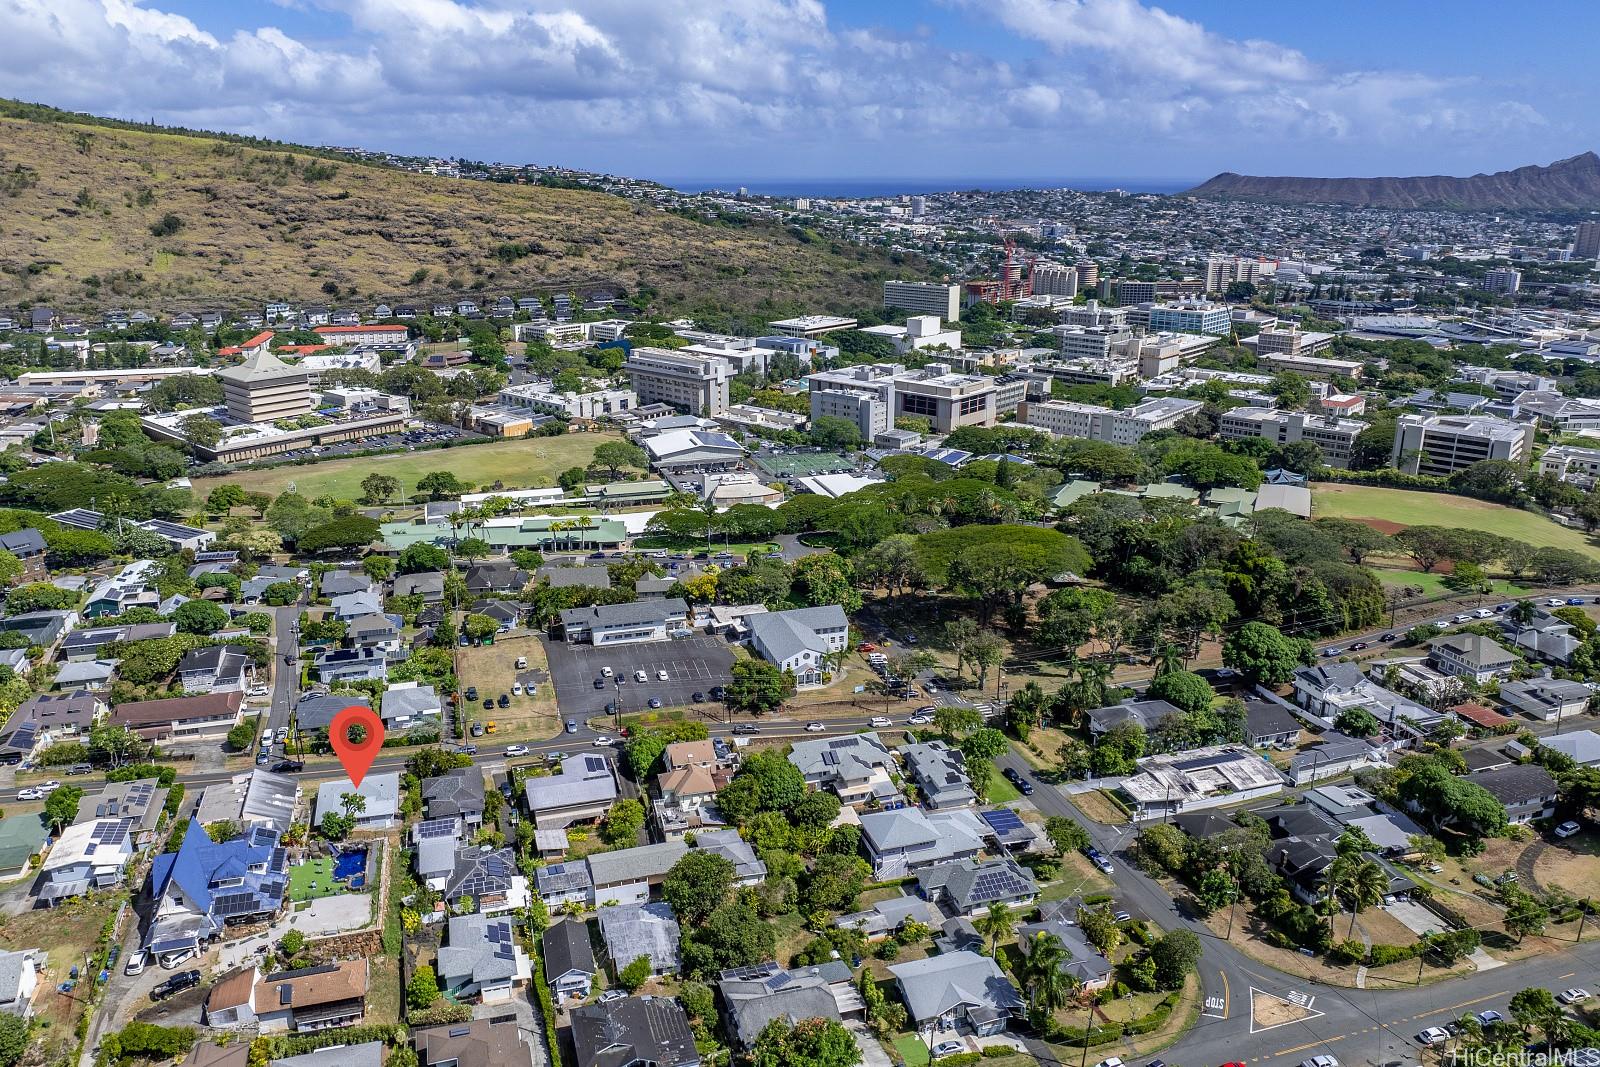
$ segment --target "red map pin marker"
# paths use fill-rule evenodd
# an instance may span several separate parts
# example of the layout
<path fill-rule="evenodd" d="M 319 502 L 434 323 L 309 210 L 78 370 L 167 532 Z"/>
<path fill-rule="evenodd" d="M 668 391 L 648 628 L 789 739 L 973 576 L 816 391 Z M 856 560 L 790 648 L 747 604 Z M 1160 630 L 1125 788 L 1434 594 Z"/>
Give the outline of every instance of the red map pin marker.
<path fill-rule="evenodd" d="M 354 705 L 339 711 L 331 723 L 329 735 L 330 743 L 355 787 L 359 787 L 383 745 L 385 735 L 381 719 L 370 707 Z M 349 735 L 352 725 L 364 728 L 365 738 L 359 742 L 351 741 Z"/>

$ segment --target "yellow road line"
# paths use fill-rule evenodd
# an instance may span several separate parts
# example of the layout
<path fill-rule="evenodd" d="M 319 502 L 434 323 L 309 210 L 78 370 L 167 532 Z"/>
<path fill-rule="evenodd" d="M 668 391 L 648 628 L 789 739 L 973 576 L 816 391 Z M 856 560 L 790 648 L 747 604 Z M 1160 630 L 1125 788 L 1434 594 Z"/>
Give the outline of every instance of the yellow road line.
<path fill-rule="evenodd" d="M 1281 1050 L 1272 1054 L 1274 1056 L 1284 1056 L 1314 1048 L 1345 1039 L 1346 1035 L 1339 1035 Z"/>
<path fill-rule="evenodd" d="M 1500 991 L 1447 1007 L 1425 1012 L 1413 1017 L 1418 1019 L 1433 1015 L 1452 1011 L 1498 997 L 1506 995 L 1507 991 Z"/>
<path fill-rule="evenodd" d="M 1225 970 L 1219 968 L 1219 972 L 1224 986 L 1224 1007 L 1223 1012 L 1224 1018 L 1229 1017 L 1230 995 L 1230 987 Z"/>

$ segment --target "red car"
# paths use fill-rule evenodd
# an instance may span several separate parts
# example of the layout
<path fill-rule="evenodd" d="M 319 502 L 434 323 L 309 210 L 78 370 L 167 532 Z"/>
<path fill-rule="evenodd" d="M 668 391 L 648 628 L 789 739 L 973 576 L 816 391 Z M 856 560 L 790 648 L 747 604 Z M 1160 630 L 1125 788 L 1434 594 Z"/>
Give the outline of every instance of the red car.
<path fill-rule="evenodd" d="M 878 646 L 869 642 L 865 642 L 858 645 L 856 651 L 862 653 L 866 653 L 873 652 L 878 650 Z"/>

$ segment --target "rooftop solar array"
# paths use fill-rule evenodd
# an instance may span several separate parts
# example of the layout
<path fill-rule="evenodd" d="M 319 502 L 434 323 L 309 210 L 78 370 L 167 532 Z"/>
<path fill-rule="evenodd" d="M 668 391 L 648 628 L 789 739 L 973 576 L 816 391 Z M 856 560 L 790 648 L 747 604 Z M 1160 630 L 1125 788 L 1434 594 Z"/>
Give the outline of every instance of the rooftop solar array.
<path fill-rule="evenodd" d="M 995 832 L 1004 833 L 1022 829 L 1024 824 L 1021 818 L 1011 809 L 1001 808 L 991 811 L 980 812 L 981 817 Z"/>

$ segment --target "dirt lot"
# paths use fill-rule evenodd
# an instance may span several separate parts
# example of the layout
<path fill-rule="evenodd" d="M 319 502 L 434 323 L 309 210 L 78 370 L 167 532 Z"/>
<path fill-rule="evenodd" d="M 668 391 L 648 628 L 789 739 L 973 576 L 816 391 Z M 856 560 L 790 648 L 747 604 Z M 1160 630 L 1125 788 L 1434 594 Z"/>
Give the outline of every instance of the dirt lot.
<path fill-rule="evenodd" d="M 514 631 L 496 637 L 494 645 L 457 649 L 457 668 L 463 693 L 468 685 L 477 687 L 479 699 L 466 707 L 468 721 L 496 722 L 495 740 L 544 740 L 560 732 L 555 691 L 550 679 L 542 644 L 528 631 Z M 515 682 L 533 686 L 533 695 L 510 696 L 510 708 L 486 710 L 482 707 L 482 699 L 496 699 L 502 694 L 510 695 Z M 528 668 L 519 672 L 515 666 L 516 658 L 526 656 Z"/>
<path fill-rule="evenodd" d="M 1100 791 L 1090 791 L 1068 794 L 1067 798 L 1089 819 L 1105 825 L 1122 825 L 1128 822 L 1128 816 Z"/>
<path fill-rule="evenodd" d="M 1542 887 L 1560 887 L 1580 897 L 1592 895 L 1596 886 L 1600 884 L 1600 834 L 1590 831 L 1562 841 L 1553 841 L 1541 851 L 1534 864 L 1535 877 Z"/>
<path fill-rule="evenodd" d="M 34 1003 L 35 1017 L 46 1021 L 54 1031 L 70 1036 L 78 1016 L 84 1010 L 93 974 L 69 995 L 58 992 L 56 986 L 67 979 L 73 966 L 83 968 L 89 955 L 95 950 L 102 928 L 116 911 L 121 898 L 118 894 L 104 894 L 92 901 L 87 898 L 73 899 L 54 909 L 32 909 L 10 917 L 0 927 L 0 947 L 9 950 L 44 949 L 49 962 L 39 977 L 39 986 Z M 125 922 L 133 920 L 130 913 Z"/>

